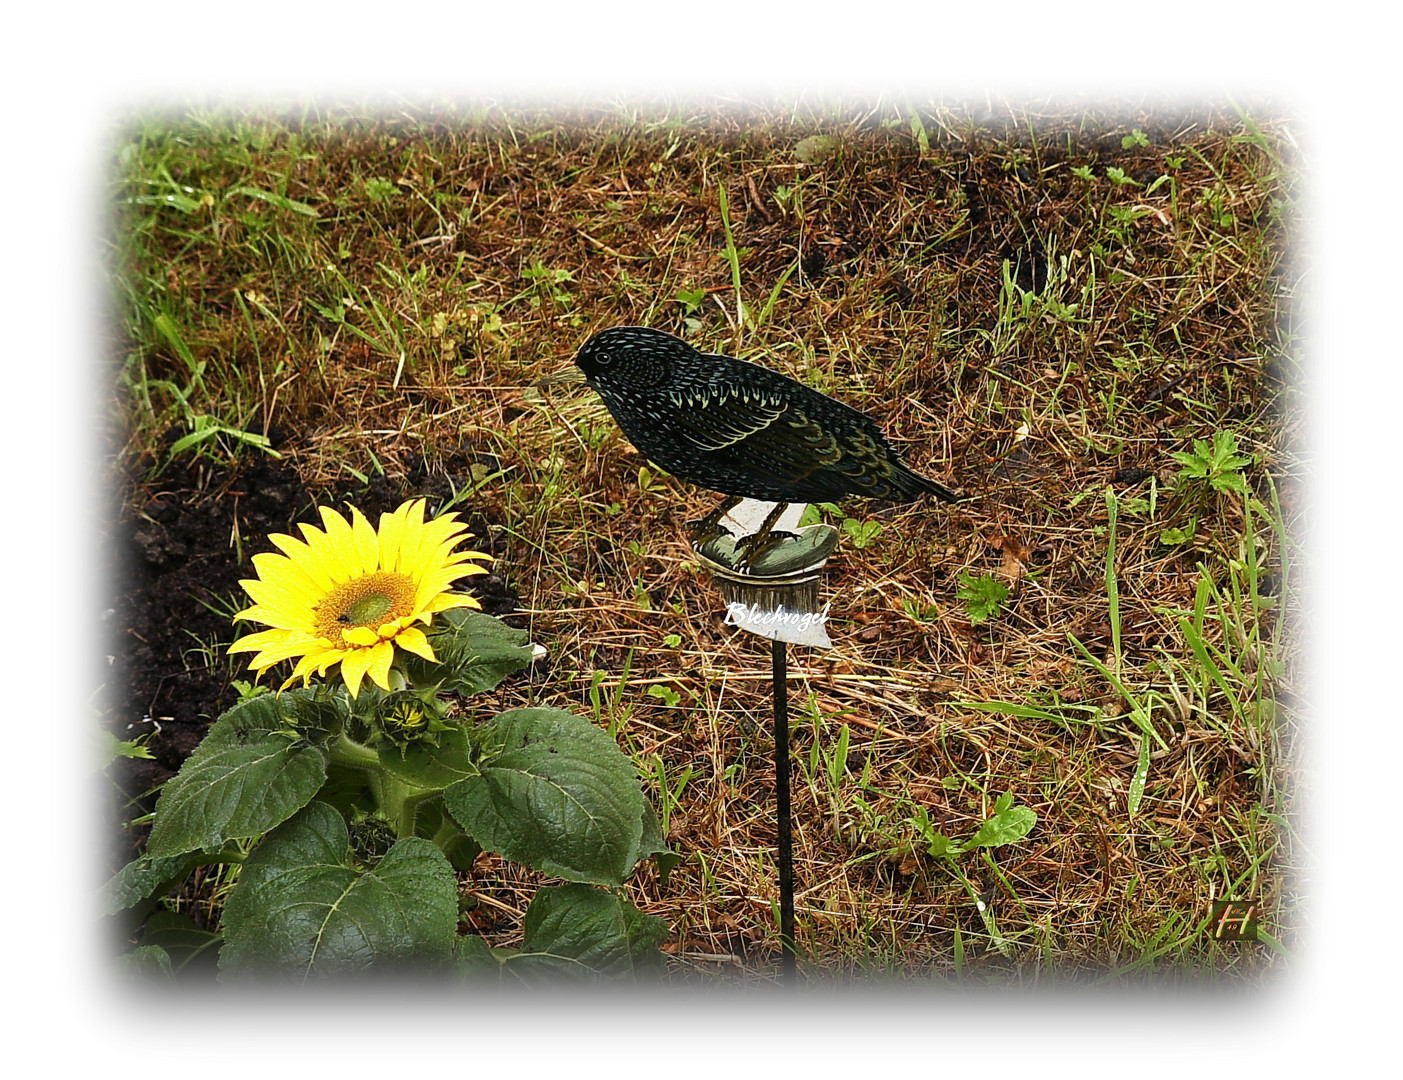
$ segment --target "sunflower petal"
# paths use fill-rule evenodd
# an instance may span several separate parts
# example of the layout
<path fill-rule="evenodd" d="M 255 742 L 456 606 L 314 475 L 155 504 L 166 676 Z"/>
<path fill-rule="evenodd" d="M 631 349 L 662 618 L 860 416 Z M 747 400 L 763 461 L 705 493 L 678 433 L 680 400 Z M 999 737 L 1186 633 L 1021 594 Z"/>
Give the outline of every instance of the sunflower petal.
<path fill-rule="evenodd" d="M 379 634 L 369 627 L 359 626 L 342 632 L 343 641 L 348 645 L 360 648 L 374 647 L 381 639 Z"/>
<path fill-rule="evenodd" d="M 380 548 L 376 532 L 362 513 L 356 507 L 351 507 L 352 521 L 351 532 L 356 562 L 355 571 L 358 575 L 374 573 L 379 567 Z"/>
<path fill-rule="evenodd" d="M 394 644 L 429 661 L 436 661 L 437 657 L 425 634 L 416 627 L 408 627 L 400 630 L 394 639 Z"/>
<path fill-rule="evenodd" d="M 366 673 L 374 683 L 387 691 L 391 689 L 389 681 L 389 671 L 394 658 L 394 648 L 390 642 L 382 642 L 366 651 L 369 658 Z"/>
<path fill-rule="evenodd" d="M 473 597 L 464 593 L 441 593 L 426 601 L 421 610 L 428 614 L 432 614 L 451 609 L 463 607 L 481 610 L 481 604 Z"/>
<path fill-rule="evenodd" d="M 352 698 L 357 697 L 361 683 L 372 661 L 374 649 L 358 648 L 348 651 L 341 661 L 341 675 Z"/>
<path fill-rule="evenodd" d="M 352 534 L 352 526 L 335 511 L 328 507 L 321 507 L 323 531 L 319 532 L 304 525 L 304 533 L 310 546 L 318 550 L 318 554 L 327 564 L 334 579 L 339 582 L 349 581 L 360 573 L 360 562 Z"/>
<path fill-rule="evenodd" d="M 380 568 L 390 572 L 401 572 L 400 562 L 413 510 L 417 506 L 421 518 L 423 500 L 417 500 L 413 503 L 405 504 L 392 513 L 385 513 L 381 515 L 378 533 L 378 559 Z"/>

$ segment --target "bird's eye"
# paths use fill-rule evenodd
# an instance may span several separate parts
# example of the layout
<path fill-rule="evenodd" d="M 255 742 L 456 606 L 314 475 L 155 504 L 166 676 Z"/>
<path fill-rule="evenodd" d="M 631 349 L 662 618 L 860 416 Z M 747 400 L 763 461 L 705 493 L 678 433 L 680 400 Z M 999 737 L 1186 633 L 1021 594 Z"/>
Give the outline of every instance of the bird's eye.
<path fill-rule="evenodd" d="M 606 352 L 599 352 L 595 358 L 597 363 L 602 366 L 606 366 L 610 363 L 612 358 L 610 354 Z"/>

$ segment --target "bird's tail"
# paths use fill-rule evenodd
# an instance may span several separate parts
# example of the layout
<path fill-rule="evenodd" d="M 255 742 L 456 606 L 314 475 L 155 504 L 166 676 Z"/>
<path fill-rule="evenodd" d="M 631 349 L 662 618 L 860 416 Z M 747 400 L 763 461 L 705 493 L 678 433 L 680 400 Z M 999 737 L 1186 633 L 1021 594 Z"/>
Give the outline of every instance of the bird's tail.
<path fill-rule="evenodd" d="M 932 494 L 945 501 L 954 502 L 959 501 L 959 495 L 939 482 L 917 473 L 903 464 L 898 463 L 890 478 L 895 489 L 908 499 L 914 499 L 924 494 Z"/>

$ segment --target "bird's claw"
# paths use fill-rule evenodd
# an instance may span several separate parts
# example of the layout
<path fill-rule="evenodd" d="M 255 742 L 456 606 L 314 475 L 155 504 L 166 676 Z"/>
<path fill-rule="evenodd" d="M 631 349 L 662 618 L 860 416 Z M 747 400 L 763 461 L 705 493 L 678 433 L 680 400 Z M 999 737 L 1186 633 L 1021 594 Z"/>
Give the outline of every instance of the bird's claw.
<path fill-rule="evenodd" d="M 760 557 L 777 547 L 787 539 L 795 539 L 798 534 L 772 530 L 764 533 L 757 533 L 745 537 L 736 544 L 735 568 L 743 571 L 749 570 Z"/>
<path fill-rule="evenodd" d="M 686 521 L 686 526 L 691 535 L 695 545 L 700 546 L 723 535 L 727 536 L 731 535 L 730 531 L 720 524 L 719 520 L 715 520 L 711 517 Z"/>

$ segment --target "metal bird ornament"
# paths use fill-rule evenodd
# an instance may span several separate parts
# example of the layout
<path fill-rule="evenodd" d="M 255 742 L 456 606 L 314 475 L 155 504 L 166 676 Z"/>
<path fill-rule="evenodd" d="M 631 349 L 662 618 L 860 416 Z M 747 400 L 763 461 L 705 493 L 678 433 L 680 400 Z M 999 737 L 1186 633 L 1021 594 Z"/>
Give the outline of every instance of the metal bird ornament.
<path fill-rule="evenodd" d="M 905 466 L 875 423 L 866 415 L 787 376 L 753 362 L 701 352 L 675 335 L 642 326 L 616 326 L 593 335 L 573 358 L 577 369 L 548 381 L 585 382 L 598 393 L 628 439 L 649 460 L 671 474 L 730 497 L 702 520 L 690 523 L 698 544 L 725 532 L 719 521 L 744 498 L 778 504 L 759 529 L 741 545 L 742 564 L 752 561 L 771 542 L 770 530 L 789 503 L 835 502 L 849 495 L 908 502 L 928 493 L 953 503 L 957 493 Z"/>

